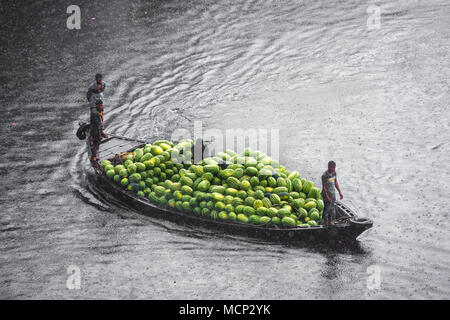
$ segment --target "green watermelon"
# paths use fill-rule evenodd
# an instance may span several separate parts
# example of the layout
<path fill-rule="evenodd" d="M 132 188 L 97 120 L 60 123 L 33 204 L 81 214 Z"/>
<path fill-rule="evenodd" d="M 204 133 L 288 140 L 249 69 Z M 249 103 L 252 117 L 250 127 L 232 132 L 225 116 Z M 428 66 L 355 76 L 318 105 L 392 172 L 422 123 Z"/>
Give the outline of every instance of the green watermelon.
<path fill-rule="evenodd" d="M 313 182 L 308 180 L 304 180 L 306 181 L 303 183 L 302 182 L 303 186 L 302 191 L 306 194 L 308 194 L 314 186 Z"/>
<path fill-rule="evenodd" d="M 104 168 L 108 165 L 111 165 L 111 161 L 107 160 L 102 160 L 101 163 L 100 163 L 103 168 Z"/>
<path fill-rule="evenodd" d="M 114 169 L 111 169 L 106 172 L 106 176 L 111 179 L 113 179 L 115 175 L 115 173 Z"/>
<path fill-rule="evenodd" d="M 260 179 L 264 179 L 269 178 L 273 175 L 273 170 L 269 168 L 264 168 L 264 166 L 261 170 L 260 168 L 258 175 Z"/>
<path fill-rule="evenodd" d="M 281 220 L 280 218 L 275 216 L 275 218 L 274 216 L 271 220 L 271 224 L 278 226 L 281 225 Z"/>
<path fill-rule="evenodd" d="M 292 201 L 292 205 L 297 209 L 303 208 L 303 207 L 305 204 L 305 200 L 301 198 L 297 199 L 296 199 Z"/>
<path fill-rule="evenodd" d="M 256 200 L 255 200 L 253 204 L 253 207 L 257 210 L 259 208 L 263 207 L 263 203 L 262 200 L 258 200 L 260 199 Z"/>
<path fill-rule="evenodd" d="M 275 194 L 271 194 L 270 197 L 270 201 L 274 204 L 280 204 L 281 202 L 281 200 L 279 196 Z"/>
<path fill-rule="evenodd" d="M 209 190 L 210 186 L 210 182 L 208 180 L 204 180 L 200 182 L 197 187 L 198 190 L 203 192 L 207 192 Z"/>
<path fill-rule="evenodd" d="M 252 166 L 250 166 L 246 168 L 245 173 L 246 175 L 251 176 L 256 176 L 258 173 L 258 169 Z"/>
<path fill-rule="evenodd" d="M 280 177 L 278 177 L 277 180 L 277 187 L 286 187 L 286 180 L 284 178 Z M 287 192 L 287 188 L 286 191 L 284 192 Z"/>
<path fill-rule="evenodd" d="M 245 206 L 243 210 L 243 213 L 248 216 L 253 215 L 257 212 L 256 211 L 253 207 L 247 206 Z"/>
<path fill-rule="evenodd" d="M 324 208 L 324 204 L 323 200 L 317 200 L 317 209 L 318 207 L 319 211 L 322 211 Z"/>
<path fill-rule="evenodd" d="M 266 216 L 262 216 L 261 218 L 260 216 L 259 224 L 266 225 L 264 224 L 268 224 L 273 220 L 270 217 Z"/>
<path fill-rule="evenodd" d="M 268 179 L 267 177 L 268 185 L 271 187 L 277 187 L 277 180 L 273 177 L 269 177 Z"/>
<path fill-rule="evenodd" d="M 224 211 L 226 207 L 226 205 L 222 202 L 218 201 L 220 202 L 216 202 L 214 206 L 215 209 L 219 211 Z"/>
<path fill-rule="evenodd" d="M 193 183 L 192 179 L 187 176 L 182 176 L 179 181 L 182 185 L 193 186 L 194 182 Z"/>
<path fill-rule="evenodd" d="M 278 210 L 276 208 L 272 207 L 270 208 L 268 208 L 267 213 L 268 216 L 271 217 L 276 217 L 278 214 Z"/>
<path fill-rule="evenodd" d="M 250 215 L 249 218 L 249 223 L 254 224 L 259 224 L 260 218 L 260 216 L 256 215 Z"/>
<path fill-rule="evenodd" d="M 300 208 L 299 211 L 299 217 L 303 218 L 303 219 L 308 217 L 309 215 L 307 210 L 303 208 Z"/>
<path fill-rule="evenodd" d="M 141 158 L 144 154 L 144 150 L 141 148 L 139 148 L 134 151 L 135 153 L 134 160 L 136 161 L 140 161 Z"/>
<path fill-rule="evenodd" d="M 233 201 L 234 197 L 229 195 L 227 195 L 224 197 L 224 201 L 226 204 L 230 204 L 231 205 Z"/>
<path fill-rule="evenodd" d="M 228 220 L 228 214 L 226 212 L 222 211 L 220 212 L 219 212 L 218 216 L 220 220 Z"/>
<path fill-rule="evenodd" d="M 273 205 L 272 204 L 269 198 L 264 197 L 262 200 L 263 204 L 264 207 L 269 208 Z"/>
<path fill-rule="evenodd" d="M 290 215 L 291 213 L 288 209 L 284 208 L 280 209 L 279 209 L 277 213 L 278 217 L 282 218 Z"/>
<path fill-rule="evenodd" d="M 294 191 L 295 192 L 290 192 L 289 194 L 293 199 L 297 199 L 300 198 L 300 194 L 299 193 Z"/>
<path fill-rule="evenodd" d="M 246 191 L 250 189 L 251 187 L 251 185 L 249 181 L 245 180 L 244 180 L 240 182 L 240 187 L 241 189 Z"/>
<path fill-rule="evenodd" d="M 129 182 L 127 178 L 123 178 L 121 181 L 121 185 L 125 187 L 129 184 Z"/>
<path fill-rule="evenodd" d="M 224 199 L 224 195 L 220 193 L 216 192 L 214 192 L 213 191 L 212 196 L 215 202 L 216 201 L 223 201 Z"/>
<path fill-rule="evenodd" d="M 183 210 L 188 211 L 190 211 L 191 207 L 190 208 L 190 203 L 188 201 L 184 201 L 183 203 L 182 201 L 182 206 Z"/>
<path fill-rule="evenodd" d="M 218 173 L 220 169 L 218 165 L 210 164 L 211 165 L 206 165 L 203 167 L 203 171 L 206 172 L 213 173 L 211 174 L 216 174 Z"/>
<path fill-rule="evenodd" d="M 306 223 L 310 226 L 318 226 L 317 222 L 313 220 L 311 220 Z"/>
<path fill-rule="evenodd" d="M 116 165 L 114 168 L 116 174 L 119 174 L 121 170 L 124 170 L 125 168 L 125 166 L 123 165 L 118 164 L 120 165 Z"/>
<path fill-rule="evenodd" d="M 234 188 L 227 188 L 225 191 L 226 195 L 230 195 L 231 196 L 236 197 L 238 193 L 238 190 Z"/>
<path fill-rule="evenodd" d="M 238 197 L 234 197 L 232 203 L 232 205 L 236 207 L 240 205 L 243 205 L 244 204 L 244 200 L 243 199 Z"/>
<path fill-rule="evenodd" d="M 304 207 L 306 210 L 310 210 L 312 208 L 316 208 L 316 202 L 311 201 L 307 202 L 304 206 Z"/>
<path fill-rule="evenodd" d="M 281 222 L 283 226 L 288 227 L 296 227 L 296 221 L 290 217 L 285 217 L 281 219 Z"/>
<path fill-rule="evenodd" d="M 149 200 L 154 202 L 158 203 L 159 201 L 158 197 L 155 192 L 151 192 L 148 196 Z"/>
<path fill-rule="evenodd" d="M 193 189 L 190 187 L 186 185 L 185 185 L 181 187 L 181 190 L 183 194 L 186 194 L 191 195 L 193 193 Z"/>
<path fill-rule="evenodd" d="M 240 181 L 235 177 L 228 177 L 227 179 L 227 183 L 229 187 L 236 189 L 239 189 L 240 187 Z"/>
<path fill-rule="evenodd" d="M 242 190 L 239 191 L 237 196 L 242 199 L 245 199 L 248 195 L 246 191 Z"/>
<path fill-rule="evenodd" d="M 240 168 L 236 168 L 233 173 L 233 177 L 237 178 L 237 179 L 241 178 L 244 174 L 244 169 Z"/>
<path fill-rule="evenodd" d="M 256 209 L 256 213 L 260 216 L 264 216 L 268 215 L 269 209 L 265 207 L 259 207 Z"/>
<path fill-rule="evenodd" d="M 298 179 L 299 181 L 298 177 L 299 179 L 299 173 L 297 171 L 293 171 L 288 175 L 288 179 L 290 179 L 292 181 Z"/>
<path fill-rule="evenodd" d="M 156 145 L 152 145 L 150 149 L 150 151 L 154 156 L 162 154 L 164 152 L 163 148 L 159 147 L 161 146 Z"/>
<path fill-rule="evenodd" d="M 226 188 L 225 187 L 220 185 L 221 186 L 217 185 L 212 185 L 209 190 L 211 194 L 212 193 L 219 193 L 223 195 L 225 195 L 226 191 Z"/>
<path fill-rule="evenodd" d="M 140 158 L 140 162 L 144 163 L 149 160 L 152 159 L 153 155 L 150 153 L 146 153 Z"/>
<path fill-rule="evenodd" d="M 320 215 L 318 211 L 316 210 L 315 210 L 311 212 L 310 215 L 311 220 L 317 221 L 320 220 Z"/>
<path fill-rule="evenodd" d="M 119 171 L 119 176 L 122 178 L 124 178 L 128 176 L 128 171 L 125 169 L 123 169 Z"/>
<path fill-rule="evenodd" d="M 131 174 L 136 173 L 137 169 L 136 165 L 133 163 L 129 165 L 128 164 L 127 169 L 130 175 Z"/>
<path fill-rule="evenodd" d="M 258 189 L 259 190 L 256 190 L 254 195 L 255 199 L 261 200 L 264 199 L 264 192 L 262 190 Z"/>
<path fill-rule="evenodd" d="M 158 197 L 163 196 L 165 192 L 165 188 L 161 186 L 156 186 L 154 190 L 154 191 Z"/>
<path fill-rule="evenodd" d="M 228 204 L 225 206 L 225 210 L 227 213 L 234 212 L 235 210 L 234 206 L 232 204 Z"/>
<path fill-rule="evenodd" d="M 310 225 L 306 223 L 306 224 L 299 221 L 298 223 L 297 221 L 297 226 L 301 228 L 306 228 L 310 227 Z"/>
<path fill-rule="evenodd" d="M 242 223 L 248 223 L 249 221 L 248 217 L 246 215 L 242 214 L 238 214 L 237 217 L 237 221 L 241 222 Z"/>
<path fill-rule="evenodd" d="M 249 206 L 253 207 L 254 201 L 255 203 L 255 198 L 251 197 L 247 197 L 246 199 L 245 197 L 244 203 L 248 206 Z"/>
<path fill-rule="evenodd" d="M 250 183 L 252 187 L 255 187 L 259 185 L 260 183 L 260 181 L 258 177 L 256 176 L 254 176 L 250 178 Z M 247 169 L 249 169 L 248 167 Z"/>

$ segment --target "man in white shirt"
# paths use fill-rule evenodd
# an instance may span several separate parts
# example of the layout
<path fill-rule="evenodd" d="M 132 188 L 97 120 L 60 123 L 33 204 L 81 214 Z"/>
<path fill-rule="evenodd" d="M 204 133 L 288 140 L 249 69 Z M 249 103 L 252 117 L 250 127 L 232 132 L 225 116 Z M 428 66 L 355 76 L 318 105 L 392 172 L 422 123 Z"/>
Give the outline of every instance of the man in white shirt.
<path fill-rule="evenodd" d="M 324 172 L 321 178 L 322 182 L 322 195 L 324 203 L 324 212 L 323 210 L 324 226 L 327 227 L 333 225 L 336 218 L 335 204 L 336 200 L 335 189 L 337 189 L 339 193 L 341 201 L 343 199 L 343 195 L 340 188 L 337 178 L 336 167 L 336 163 L 333 161 L 329 161 L 328 166 L 328 170 Z"/>

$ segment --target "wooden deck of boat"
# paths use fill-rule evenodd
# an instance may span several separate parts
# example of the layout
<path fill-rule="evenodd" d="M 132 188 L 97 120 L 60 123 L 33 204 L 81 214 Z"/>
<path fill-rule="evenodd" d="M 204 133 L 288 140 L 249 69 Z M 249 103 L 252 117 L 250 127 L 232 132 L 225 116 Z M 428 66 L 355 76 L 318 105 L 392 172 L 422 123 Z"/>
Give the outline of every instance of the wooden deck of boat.
<path fill-rule="evenodd" d="M 99 162 L 105 159 L 111 159 L 117 154 L 124 152 L 131 151 L 146 144 L 145 142 L 116 136 L 110 136 L 109 138 L 102 141 L 99 147 L 99 152 L 98 150 L 97 157 Z"/>

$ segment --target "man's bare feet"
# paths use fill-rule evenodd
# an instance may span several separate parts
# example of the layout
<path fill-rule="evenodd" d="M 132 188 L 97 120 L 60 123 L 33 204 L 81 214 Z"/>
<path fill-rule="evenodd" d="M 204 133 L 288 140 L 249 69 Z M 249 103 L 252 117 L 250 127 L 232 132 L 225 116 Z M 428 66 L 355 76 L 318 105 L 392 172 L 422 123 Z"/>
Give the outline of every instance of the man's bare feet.
<path fill-rule="evenodd" d="M 100 169 L 102 168 L 97 161 L 97 158 L 93 157 L 92 159 L 91 157 L 91 165 L 96 168 Z"/>

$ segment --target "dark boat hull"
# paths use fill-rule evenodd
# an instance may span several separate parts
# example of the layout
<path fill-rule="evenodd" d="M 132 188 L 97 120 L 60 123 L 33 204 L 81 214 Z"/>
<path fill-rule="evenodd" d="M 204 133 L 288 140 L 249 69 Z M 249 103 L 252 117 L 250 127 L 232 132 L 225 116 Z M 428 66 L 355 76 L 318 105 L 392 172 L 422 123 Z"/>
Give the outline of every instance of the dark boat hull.
<path fill-rule="evenodd" d="M 359 219 L 352 210 L 339 201 L 337 204 L 337 214 L 339 222 L 334 227 L 328 228 L 321 226 L 305 228 L 286 228 L 261 226 L 216 220 L 184 212 L 171 207 L 153 203 L 147 199 L 138 196 L 133 192 L 128 191 L 107 178 L 105 174 L 99 169 L 95 169 L 96 173 L 96 185 L 110 194 L 116 199 L 133 208 L 140 213 L 147 216 L 166 220 L 181 224 L 185 224 L 193 226 L 199 226 L 225 233 L 274 241 L 290 242 L 295 241 L 313 241 L 326 239 L 332 241 L 343 241 L 354 240 L 363 232 L 372 227 L 372 221 L 367 219 Z M 114 136 L 102 142 L 100 146 L 99 157 L 98 161 L 105 159 L 109 159 L 122 152 L 130 151 L 139 146 L 143 146 L 144 142 L 122 137 Z"/>
<path fill-rule="evenodd" d="M 138 196 L 133 193 L 118 186 L 104 175 L 100 173 L 96 176 L 97 186 L 106 191 L 116 199 L 140 213 L 150 217 L 171 221 L 180 224 L 203 227 L 225 233 L 230 234 L 281 242 L 326 240 L 335 241 L 353 241 L 363 232 L 371 227 L 373 223 L 355 224 L 349 219 L 330 228 L 325 228 L 321 226 L 306 228 L 285 228 L 267 227 L 214 220 L 189 213 L 183 212 L 173 208 L 152 203 L 144 198 Z"/>

